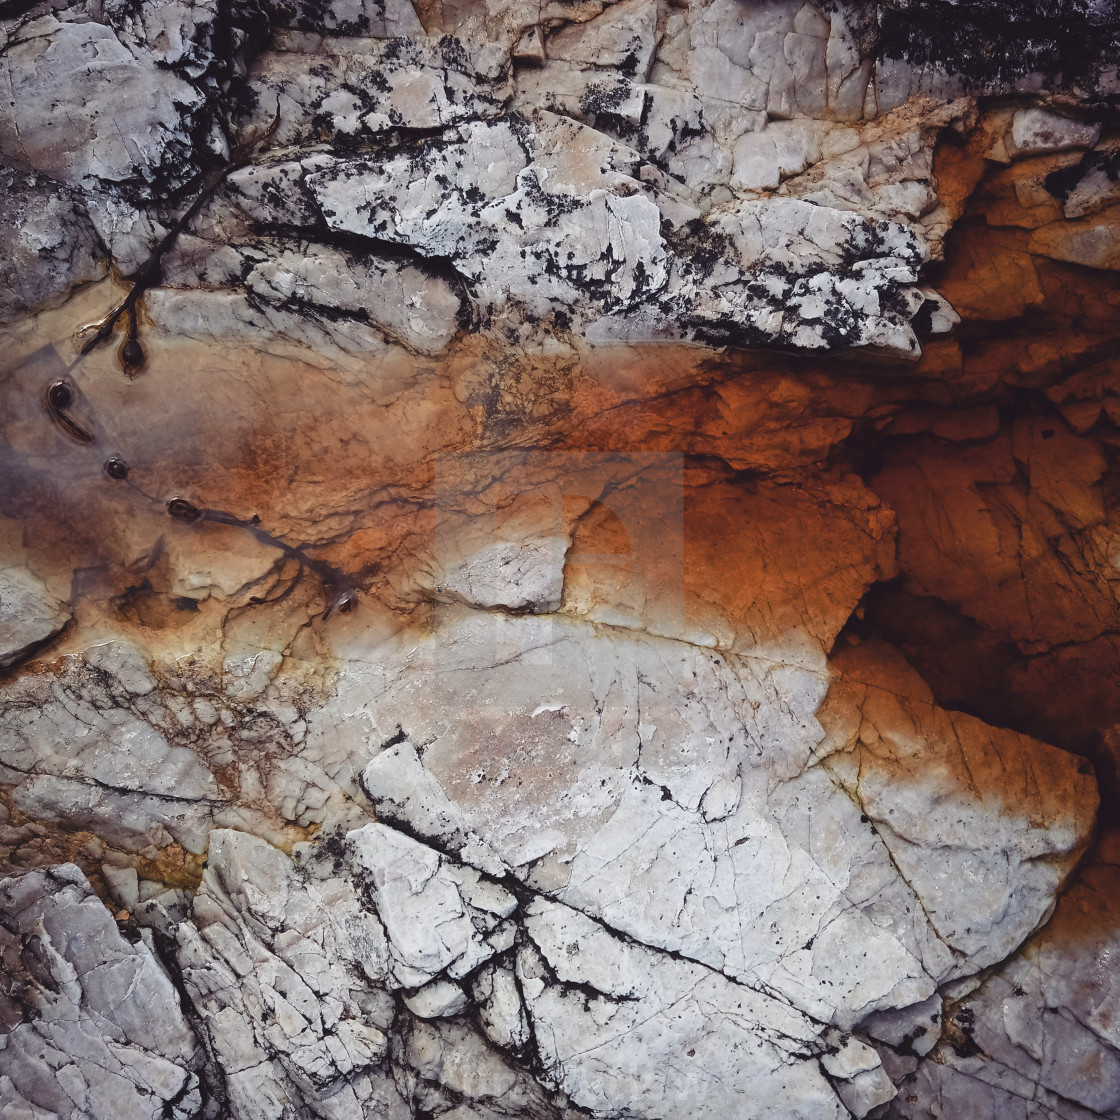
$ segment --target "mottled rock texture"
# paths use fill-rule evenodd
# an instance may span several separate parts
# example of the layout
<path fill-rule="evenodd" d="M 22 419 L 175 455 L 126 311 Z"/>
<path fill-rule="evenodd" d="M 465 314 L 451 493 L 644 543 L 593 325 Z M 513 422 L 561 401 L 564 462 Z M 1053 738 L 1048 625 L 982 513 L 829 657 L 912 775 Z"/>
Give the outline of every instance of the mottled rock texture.
<path fill-rule="evenodd" d="M 1112 3 L 508 0 L 0 0 L 0 1120 L 603 1120 L 1120 1118 L 1120 880 L 1120 13 Z"/>

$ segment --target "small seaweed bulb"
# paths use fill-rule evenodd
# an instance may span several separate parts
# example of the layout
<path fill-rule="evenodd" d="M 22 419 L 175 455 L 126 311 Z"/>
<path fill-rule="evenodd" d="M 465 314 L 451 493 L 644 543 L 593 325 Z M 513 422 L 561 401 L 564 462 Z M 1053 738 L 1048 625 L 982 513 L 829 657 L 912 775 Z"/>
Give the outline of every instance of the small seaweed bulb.
<path fill-rule="evenodd" d="M 177 497 L 168 502 L 167 508 L 169 515 L 177 520 L 189 522 L 197 521 L 202 515 L 202 511 L 185 499 Z"/>
<path fill-rule="evenodd" d="M 145 353 L 137 338 L 131 337 L 124 342 L 119 351 L 119 359 L 125 374 L 132 378 L 139 371 L 145 362 Z"/>

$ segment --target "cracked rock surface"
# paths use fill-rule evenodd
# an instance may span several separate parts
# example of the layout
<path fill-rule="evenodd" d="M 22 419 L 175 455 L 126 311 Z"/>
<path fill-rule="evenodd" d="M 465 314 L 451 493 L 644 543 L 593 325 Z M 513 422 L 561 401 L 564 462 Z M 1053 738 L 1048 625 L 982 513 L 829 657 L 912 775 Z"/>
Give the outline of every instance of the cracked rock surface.
<path fill-rule="evenodd" d="M 9 1115 L 74 1117 L 112 1114 L 132 1118 L 184 1118 L 197 1115 L 201 1104 L 197 1072 L 203 1055 L 183 1013 L 179 996 L 148 940 L 127 941 L 77 866 L 64 864 L 3 880 L 1 887 L 4 916 L 0 930 L 4 967 L 4 1071 L 0 1078 L 0 1092 Z"/>
<path fill-rule="evenodd" d="M 843 1120 L 1079 1120 L 1120 1116 L 1120 903 L 1120 12 L 1110 0 L 1079 5 L 781 0 L 2 0 L 0 26 L 0 1120 Z"/>

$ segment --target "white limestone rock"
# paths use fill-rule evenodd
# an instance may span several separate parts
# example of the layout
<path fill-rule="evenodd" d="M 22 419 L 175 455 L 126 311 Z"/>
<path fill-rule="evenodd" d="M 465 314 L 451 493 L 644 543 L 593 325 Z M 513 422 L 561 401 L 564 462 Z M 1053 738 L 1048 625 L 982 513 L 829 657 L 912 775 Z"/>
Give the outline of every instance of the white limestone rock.
<path fill-rule="evenodd" d="M 509 91 L 503 81 L 491 79 L 478 72 L 464 44 L 452 36 L 427 41 L 421 33 L 413 38 L 394 38 L 343 53 L 267 52 L 253 62 L 252 83 L 257 105 L 252 123 L 263 128 L 279 113 L 278 143 L 285 145 L 318 143 L 327 138 L 353 146 L 394 129 L 435 129 L 499 115 Z"/>
<path fill-rule="evenodd" d="M 191 137 L 192 127 L 205 102 L 201 92 L 173 71 L 157 65 L 157 59 L 103 23 L 61 20 L 46 14 L 10 34 L 3 48 L 5 78 L 11 96 L 0 99 L 0 150 L 15 163 L 71 186 L 96 188 L 101 185 L 174 187 L 185 184 L 197 170 Z"/>
<path fill-rule="evenodd" d="M 12 678 L 0 687 L 0 779 L 10 786 L 12 801 L 32 818 L 92 831 L 111 844 L 156 859 L 160 850 L 174 843 L 196 855 L 205 852 L 209 831 L 216 826 L 251 827 L 262 835 L 279 840 L 284 821 L 312 823 L 341 787 L 296 748 L 307 732 L 295 709 L 281 703 L 271 684 L 282 658 L 270 651 L 227 658 L 226 673 L 193 683 L 203 692 L 192 700 L 189 684 L 158 682 L 144 659 L 123 641 L 94 646 L 82 656 L 69 655 L 39 674 Z M 219 767 L 225 770 L 225 785 L 214 776 Z"/>
<path fill-rule="evenodd" d="M 96 235 L 108 251 L 115 265 L 123 275 L 130 275 L 142 266 L 167 232 L 167 228 L 156 215 L 120 197 L 116 192 L 105 190 L 85 192 L 85 206 Z"/>
<path fill-rule="evenodd" d="M 995 970 L 985 982 L 950 1005 L 943 1038 L 928 1060 L 902 1081 L 890 1115 L 915 1120 L 946 1114 L 1055 1117 L 1070 1120 L 1115 1115 L 1120 1106 L 1120 1032 L 1117 1015 L 1120 992 L 1113 970 L 1103 966 L 1117 951 L 1117 930 L 1120 913 L 1120 843 L 1114 829 L 1104 832 L 1097 850 L 1059 901 L 1053 919 L 1012 959 Z"/>
<path fill-rule="evenodd" d="M 606 8 L 602 14 L 587 22 L 569 24 L 547 36 L 544 46 L 546 57 L 578 65 L 607 68 L 641 80 L 648 73 L 657 39 L 658 6 L 655 0 L 622 0 Z"/>
<path fill-rule="evenodd" d="M 575 1104 L 597 1115 L 622 1116 L 632 1111 L 673 1120 L 734 1115 L 747 1118 L 842 1117 L 846 1112 L 811 1057 L 820 1027 L 769 996 L 731 982 L 702 966 L 669 958 L 621 938 L 579 912 L 543 899 L 527 906 L 523 924 L 528 939 L 518 947 L 516 969 L 547 1081 L 555 1083 Z"/>
<path fill-rule="evenodd" d="M 516 6 L 463 14 L 455 35 L 423 37 L 411 7 L 280 4 L 275 20 L 293 30 L 252 63 L 243 133 L 261 132 L 280 113 L 276 144 L 296 158 L 236 172 L 222 197 L 239 209 L 198 218 L 193 260 L 185 244 L 168 256 L 167 282 L 226 289 L 242 286 L 289 311 L 304 294 L 328 311 L 365 311 L 391 337 L 429 353 L 445 347 L 457 326 L 452 302 L 470 290 L 472 327 L 517 338 L 555 323 L 601 339 L 667 338 L 819 348 L 862 347 L 909 359 L 920 353 L 910 322 L 923 305 L 911 279 L 879 270 L 870 230 L 849 229 L 842 258 L 875 270 L 858 278 L 801 269 L 783 277 L 735 265 L 735 252 L 710 261 L 728 215 L 748 195 L 797 179 L 842 151 L 856 151 L 838 177 L 830 169 L 794 192 L 825 209 L 852 209 L 869 218 L 900 220 L 936 246 L 943 229 L 930 225 L 933 125 L 917 133 L 906 156 L 833 128 L 833 118 L 850 119 L 865 69 L 844 11 L 827 16 L 810 4 L 788 2 L 748 12 L 724 0 L 698 6 L 685 27 L 675 14 L 664 28 L 652 0 L 631 0 L 536 17 Z M 77 9 L 18 25 L 5 47 L 14 64 L 42 49 L 59 75 L 94 51 L 112 70 L 124 112 L 149 116 L 109 121 L 109 106 L 84 87 L 100 70 L 81 71 L 64 93 L 79 98 L 88 137 L 71 153 L 52 139 L 40 151 L 7 154 L 85 191 L 94 225 L 121 267 L 136 268 L 175 213 L 154 215 L 132 197 L 140 183 L 166 195 L 224 152 L 225 140 L 213 130 L 198 153 L 215 68 L 238 62 L 218 58 L 213 8 L 167 1 L 135 15 L 113 7 L 103 18 L 78 22 Z M 439 278 L 375 258 L 368 268 L 314 239 L 324 231 L 391 243 L 441 263 Z M 41 72 L 15 69 L 19 126 L 49 140 L 48 129 L 31 127 L 49 91 Z M 519 74 L 509 71 L 507 37 L 555 20 L 542 41 L 543 68 Z M 137 137 L 131 151 L 118 151 L 121 134 Z M 774 228 L 782 227 L 789 211 L 774 211 Z M 304 333 L 297 313 L 287 331 Z M 336 292 L 326 276 L 345 275 Z M 373 287 L 373 307 L 358 306 Z"/>
<path fill-rule="evenodd" d="M 774 998 L 742 987 L 702 966 L 669 958 L 619 937 L 570 908 L 538 899 L 526 905 L 463 865 L 382 825 L 366 825 L 345 837 L 342 857 L 355 878 L 339 877 L 340 863 L 317 845 L 305 845 L 303 867 L 258 840 L 235 832 L 215 832 L 206 873 L 189 921 L 177 927 L 179 965 L 229 1089 L 235 1120 L 264 1115 L 262 1100 L 277 1108 L 322 1108 L 342 1096 L 356 1103 L 411 1101 L 416 1108 L 434 1088 L 492 1102 L 499 1115 L 559 1117 L 545 1094 L 513 1061 L 536 1052 L 543 1083 L 602 1116 L 625 1116 L 637 1099 L 653 1114 L 683 1118 L 690 1115 L 839 1118 L 845 1112 L 813 1056 L 825 1047 L 818 1025 Z M 463 1020 L 451 1018 L 466 1008 L 466 991 L 450 979 L 466 967 L 474 969 L 473 991 L 485 992 L 481 1017 L 491 1040 L 510 1054 L 505 1060 Z M 437 975 L 417 991 L 404 993 L 402 1012 L 386 994 L 401 982 L 400 957 L 418 954 Z M 504 963 L 478 965 L 478 928 L 462 918 L 464 903 L 483 929 L 497 918 L 511 925 L 510 935 L 494 948 Z M 431 1085 L 412 1085 L 409 1069 Z M 372 876 L 373 892 L 360 889 Z"/>
<path fill-rule="evenodd" d="M 826 1037 L 830 1047 L 821 1058 L 821 1067 L 833 1083 L 838 1095 L 850 1113 L 861 1120 L 870 1112 L 893 1099 L 898 1092 L 884 1070 L 879 1056 L 872 1047 L 850 1035 L 831 1032 Z"/>
<path fill-rule="evenodd" d="M 390 258 L 360 257 L 321 245 L 307 244 L 286 249 L 273 248 L 269 253 L 245 253 L 245 287 L 260 297 L 297 310 L 302 305 L 343 311 L 367 319 L 390 336 L 423 353 L 440 353 L 457 332 L 461 303 L 450 283 L 414 265 Z"/>
<path fill-rule="evenodd" d="M 352 860 L 368 878 L 374 905 L 384 921 L 389 939 L 392 975 L 401 987 L 419 988 L 443 972 L 455 980 L 473 972 L 497 951 L 490 937 L 517 903 L 506 891 L 485 890 L 480 899 L 472 889 L 479 876 L 444 866 L 438 853 L 390 828 L 371 824 L 347 837 Z"/>
<path fill-rule="evenodd" d="M 81 1120 L 192 1120 L 202 1107 L 198 1074 L 203 1057 L 181 1007 L 179 996 L 159 960 L 144 942 L 129 944 L 76 865 L 68 864 L 0 880 L 0 1009 L 0 1054 L 0 1109 L 5 1115 Z"/>
<path fill-rule="evenodd" d="M 1060 115 L 1041 108 L 1034 107 L 1017 110 L 1014 114 L 1009 134 L 1005 141 L 1008 153 L 1012 159 L 1079 148 L 1089 148 L 1096 144 L 1101 132 L 1101 124 L 1087 122 Z"/>
<path fill-rule="evenodd" d="M 574 118 L 628 145 L 692 189 L 725 176 L 707 174 L 698 166 L 707 160 L 722 166 L 724 161 L 705 125 L 703 103 L 695 94 L 655 84 L 639 82 L 615 73 L 607 74 L 554 63 L 518 74 L 513 107 L 530 112 L 544 109 Z"/>
<path fill-rule="evenodd" d="M 161 730 L 128 709 L 128 691 L 121 695 L 106 691 L 119 705 L 100 709 L 76 691 L 69 691 L 47 678 L 22 678 L 4 687 L 2 766 L 6 776 L 47 774 L 87 782 L 107 789 L 194 801 L 215 794 L 214 778 L 192 750 L 170 742 Z M 126 676 L 121 686 L 127 691 L 130 683 Z"/>
<path fill-rule="evenodd" d="M 1 568 L 0 573 L 0 669 L 8 669 L 26 658 L 38 647 L 60 631 L 72 617 L 68 606 L 59 600 L 37 579 L 25 569 Z"/>
<path fill-rule="evenodd" d="M 617 603 L 565 582 L 572 521 L 494 539 L 455 530 L 408 593 L 435 593 L 430 633 L 340 639 L 336 693 L 307 704 L 283 692 L 292 653 L 230 639 L 206 683 L 113 642 L 0 687 L 0 778 L 37 829 L 92 830 L 112 896 L 145 928 L 138 946 L 124 942 L 74 869 L 35 873 L 29 909 L 4 885 L 4 952 L 26 940 L 40 1018 L 21 1017 L 0 1065 L 0 1112 L 186 1118 L 200 1114 L 199 1055 L 150 948 L 171 945 L 207 1048 L 231 1120 L 469 1118 L 791 1117 L 986 1115 L 1078 1117 L 1120 1109 L 1113 992 L 1096 977 L 1115 940 L 1103 925 L 1082 942 L 1044 924 L 1093 824 L 1093 782 L 1068 755 L 942 709 L 890 660 L 823 653 L 874 574 L 809 577 L 822 601 L 772 594 L 765 563 L 742 580 L 751 609 L 706 603 L 703 624 L 677 618 L 637 576 Z M 7 285 L 0 313 L 21 313 L 98 274 L 104 249 L 123 273 L 139 266 L 230 142 L 280 120 L 270 148 L 233 172 L 163 261 L 163 286 L 146 295 L 146 314 L 174 334 L 230 340 L 368 381 L 373 358 L 413 370 L 466 330 L 551 356 L 549 332 L 598 341 L 671 340 L 918 357 L 920 336 L 951 331 L 958 316 L 921 276 L 955 217 L 938 199 L 932 149 L 945 128 L 968 132 L 975 84 L 946 67 L 875 55 L 867 13 L 853 5 L 608 2 L 284 0 L 264 8 L 199 0 L 42 4 L 0 26 L 0 143 L 8 191 L 0 210 Z M 1117 268 L 1114 155 L 1108 143 L 1087 153 L 1063 200 L 1068 221 L 1031 230 L 1030 251 L 1095 268 Z M 206 546 L 166 532 L 170 592 L 233 599 L 274 574 L 278 549 L 229 550 L 213 525 Z M 1016 158 L 1097 144 L 1099 128 L 1028 105 L 1013 115 L 1005 150 Z M 3 619 L 1 669 L 56 632 L 69 613 L 36 586 Z M 208 860 L 199 891 L 168 890 L 105 855 L 106 841 L 152 862 L 171 844 Z M 809 522 L 821 510 L 788 486 L 775 501 Z M 296 834 L 326 821 L 322 837 L 285 855 Z M 1083 880 L 1111 899 L 1111 866 Z M 378 821 L 359 810 L 358 772 Z M 460 438 L 436 431 L 424 455 Z M 990 90 L 1031 90 L 1030 74 Z M 232 108 L 229 136 L 212 122 Z"/>
<path fill-rule="evenodd" d="M 469 1000 L 466 994 L 458 984 L 448 980 L 436 980 L 426 985 L 413 995 L 403 997 L 405 1006 L 420 1019 L 442 1018 L 457 1015 L 468 1008 Z"/>
<path fill-rule="evenodd" d="M 996 731 L 970 716 L 938 710 L 922 680 L 903 666 L 895 670 L 897 687 L 870 683 L 887 675 L 879 653 L 865 646 L 839 655 L 835 667 L 838 678 L 820 718 L 828 734 L 816 754 L 868 817 L 899 870 L 915 892 L 935 933 L 973 970 L 1002 961 L 1048 917 L 1058 889 L 1083 850 L 1096 804 L 1093 778 L 1080 772 L 1074 756 L 1009 731 Z M 951 975 L 964 975 L 958 964 Z"/>
<path fill-rule="evenodd" d="M 495 517 L 472 518 L 444 516 L 437 524 L 432 591 L 441 602 L 460 602 L 485 609 L 504 608 L 513 611 L 548 612 L 560 609 L 563 599 L 565 562 L 571 546 L 570 528 L 554 509 L 544 519 L 531 501 L 524 510 L 506 509 L 500 525 Z"/>
<path fill-rule="evenodd" d="M 193 906 L 192 921 L 177 926 L 179 967 L 226 1083 L 232 1114 L 237 1118 L 280 1115 L 282 1107 L 299 1108 L 303 1093 L 315 1094 L 338 1084 L 340 1078 L 353 1078 L 371 1096 L 388 1090 L 374 1070 L 372 1086 L 361 1075 L 384 1056 L 393 1010 L 389 997 L 355 988 L 350 971 L 381 979 L 386 965 L 386 942 L 376 917 L 364 914 L 346 883 L 329 879 L 306 891 L 289 858 L 264 842 L 242 833 L 215 831 L 211 837 L 207 871 Z"/>
<path fill-rule="evenodd" d="M 734 187 L 748 191 L 758 191 L 778 188 L 782 180 L 799 174 L 821 158 L 821 144 L 830 127 L 825 123 L 814 121 L 774 121 L 761 131 L 747 133 L 738 140 L 734 149 L 734 168 L 731 182 Z"/>
<path fill-rule="evenodd" d="M 763 986 L 814 1017 L 849 1029 L 870 1012 L 913 1005 L 931 997 L 937 984 L 1006 955 L 1035 928 L 1084 843 L 1091 819 L 1092 785 L 1061 752 L 977 725 L 975 751 L 984 752 L 992 735 L 1007 743 L 1009 781 L 1027 780 L 1034 767 L 1048 773 L 1034 818 L 1048 822 L 1040 831 L 962 786 L 949 803 L 976 823 L 955 855 L 928 831 L 945 825 L 927 811 L 933 785 L 947 780 L 943 767 L 884 771 L 882 783 L 868 767 L 861 781 L 863 809 L 844 790 L 846 756 L 826 740 L 813 716 L 826 685 L 818 674 L 637 635 L 602 635 L 561 619 L 466 617 L 449 622 L 430 666 L 411 652 L 407 676 L 384 662 L 376 714 L 382 740 L 407 735 L 371 761 L 362 780 L 382 819 L 399 822 L 489 875 L 509 875 L 648 945 L 681 954 L 751 986 Z M 910 805 L 926 831 L 904 843 L 885 824 Z M 477 697 L 470 713 L 451 725 L 439 715 L 453 706 L 450 684 Z M 923 725 L 921 742 L 939 742 L 943 732 Z M 839 782 L 809 761 L 827 756 Z M 785 698 L 780 712 L 765 699 L 776 687 Z M 1003 837 L 989 855 L 989 835 Z M 859 707 L 845 701 L 848 721 Z M 928 719 L 948 719 L 930 706 Z"/>
<path fill-rule="evenodd" d="M 491 965 L 485 966 L 473 980 L 472 993 L 476 1004 L 479 1023 L 486 1035 L 496 1046 L 516 1054 L 524 1052 L 531 1039 L 529 1020 L 521 997 L 521 991 L 518 980 L 511 965 Z"/>
<path fill-rule="evenodd" d="M 76 194 L 60 188 L 45 176 L 22 171 L 5 161 L 0 162 L 0 322 L 16 318 L 21 313 L 59 302 L 75 285 L 100 278 L 104 270 L 96 234 Z"/>
<path fill-rule="evenodd" d="M 206 871 L 190 920 L 177 926 L 178 958 L 184 980 L 224 1076 L 233 1120 L 314 1114 L 342 1117 L 374 1115 L 405 1119 L 420 1109 L 442 1112 L 479 1101 L 482 1114 L 559 1120 L 559 1114 L 530 1077 L 500 1057 L 463 1021 L 425 1023 L 426 1016 L 454 1015 L 463 990 L 443 977 L 405 996 L 399 1008 L 390 993 L 399 988 L 400 955 L 422 953 L 427 964 L 467 961 L 478 939 L 470 921 L 444 921 L 436 930 L 416 923 L 417 897 L 469 898 L 472 915 L 510 910 L 506 891 L 478 881 L 478 875 L 381 826 L 371 825 L 351 833 L 344 847 L 336 834 L 331 846 L 304 845 L 302 865 L 258 839 L 239 832 L 214 832 Z M 435 860 L 437 881 L 412 880 L 418 892 L 380 888 L 375 902 L 360 886 L 392 864 L 385 859 L 401 849 L 414 854 L 413 871 Z"/>

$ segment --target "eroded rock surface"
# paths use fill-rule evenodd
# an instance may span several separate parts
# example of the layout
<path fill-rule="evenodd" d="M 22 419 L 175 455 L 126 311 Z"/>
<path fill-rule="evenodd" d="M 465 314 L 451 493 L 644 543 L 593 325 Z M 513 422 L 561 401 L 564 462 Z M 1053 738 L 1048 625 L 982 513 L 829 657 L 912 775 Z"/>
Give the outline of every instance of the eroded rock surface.
<path fill-rule="evenodd" d="M 1115 4 L 1043 11 L 1032 5 L 593 0 L 570 3 L 410 0 L 21 0 L 0 4 L 0 392 L 0 1117 L 24 1120 L 405 1120 L 939 1117 L 986 1120 L 1120 1116 L 1115 995 L 1116 796 L 1120 795 L 1120 227 Z"/>
<path fill-rule="evenodd" d="M 77 866 L 67 864 L 3 880 L 0 886 L 3 907 L 2 936 L 4 1036 L 0 1099 L 9 1115 L 76 1117 L 94 1115 L 183 1120 L 198 1115 L 202 1104 L 197 1073 L 203 1056 L 165 969 L 146 941 L 127 942 Z"/>

